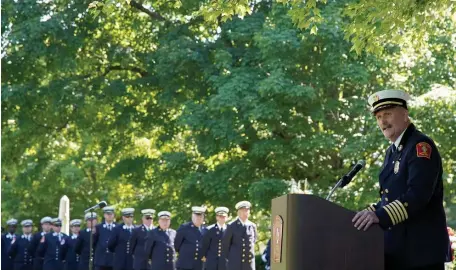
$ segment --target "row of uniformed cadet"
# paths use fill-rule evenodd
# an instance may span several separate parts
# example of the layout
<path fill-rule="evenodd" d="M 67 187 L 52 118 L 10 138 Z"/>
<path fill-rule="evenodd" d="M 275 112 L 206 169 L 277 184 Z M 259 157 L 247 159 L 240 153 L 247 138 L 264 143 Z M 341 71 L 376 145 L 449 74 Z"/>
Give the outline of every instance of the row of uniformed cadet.
<path fill-rule="evenodd" d="M 229 224 L 225 224 L 230 209 L 223 207 L 215 208 L 217 223 L 207 227 L 203 226 L 206 209 L 202 207 L 192 207 L 192 220 L 180 226 L 177 231 L 170 229 L 171 221 L 171 213 L 167 211 L 158 212 L 158 226 L 154 228 L 152 222 L 155 210 L 151 209 L 142 210 L 142 225 L 138 226 L 133 225 L 134 208 L 126 208 L 121 211 L 123 224 L 114 223 L 114 207 L 103 207 L 104 217 L 104 222 L 96 224 L 97 218 L 96 213 L 87 213 L 85 217 L 87 228 L 80 232 L 81 220 L 71 220 L 70 225 L 72 234 L 69 236 L 61 233 L 61 220 L 46 217 L 41 220 L 42 231 L 32 235 L 32 220 L 22 220 L 23 235 L 19 236 L 11 232 L 2 236 L 2 251 L 7 250 L 6 255 L 2 254 L 2 269 L 10 270 L 87 270 L 91 261 L 90 246 L 91 231 L 93 227 L 93 256 L 94 270 L 175 270 L 199 269 L 216 270 L 247 270 L 255 269 L 254 247 L 257 237 L 256 225 L 248 220 L 250 213 L 251 204 L 245 200 L 236 204 L 238 218 Z M 7 225 L 15 226 L 18 221 L 10 220 Z"/>

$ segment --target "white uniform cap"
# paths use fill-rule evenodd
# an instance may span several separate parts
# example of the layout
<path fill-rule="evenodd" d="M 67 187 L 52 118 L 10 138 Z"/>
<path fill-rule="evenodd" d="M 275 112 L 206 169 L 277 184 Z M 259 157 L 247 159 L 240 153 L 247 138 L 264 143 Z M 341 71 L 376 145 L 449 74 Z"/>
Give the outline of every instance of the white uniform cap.
<path fill-rule="evenodd" d="M 75 219 L 70 221 L 70 226 L 81 226 L 82 221 L 79 219 Z"/>
<path fill-rule="evenodd" d="M 410 96 L 406 92 L 399 90 L 383 90 L 373 94 L 368 98 L 368 102 L 371 107 L 372 112 L 375 113 L 383 109 L 390 108 L 390 107 L 399 106 L 403 107 L 407 109 L 407 101 L 410 100 Z"/>
<path fill-rule="evenodd" d="M 22 226 L 24 227 L 31 226 L 33 225 L 33 221 L 29 219 L 25 220 L 24 219 L 21 223 Z"/>
<path fill-rule="evenodd" d="M 107 206 L 103 208 L 103 212 L 106 213 L 113 213 L 115 210 L 116 209 L 112 206 Z"/>
<path fill-rule="evenodd" d="M 251 203 L 247 201 L 241 201 L 237 203 L 235 207 L 237 211 L 238 210 L 242 208 L 251 208 Z"/>
<path fill-rule="evenodd" d="M 40 222 L 41 224 L 46 223 L 52 223 L 52 218 L 47 216 L 48 217 L 43 217 Z"/>
<path fill-rule="evenodd" d="M 135 209 L 133 208 L 125 208 L 121 210 L 122 216 L 133 216 Z"/>
<path fill-rule="evenodd" d="M 97 218 L 97 214 L 94 212 L 89 212 L 87 213 L 86 213 L 84 217 L 85 219 L 86 220 L 95 219 Z"/>
<path fill-rule="evenodd" d="M 216 215 L 218 215 L 227 216 L 229 212 L 229 209 L 226 207 L 217 207 L 215 210 Z"/>
<path fill-rule="evenodd" d="M 204 207 L 198 206 L 194 206 L 191 208 L 193 213 L 198 214 L 204 214 L 206 212 L 206 208 Z"/>
<path fill-rule="evenodd" d="M 18 224 L 18 221 L 17 220 L 13 218 L 14 219 L 10 219 L 7 221 L 7 225 L 12 226 L 14 226 Z"/>
<path fill-rule="evenodd" d="M 162 211 L 158 213 L 158 217 L 160 218 L 165 217 L 171 218 L 171 213 L 167 211 Z"/>
<path fill-rule="evenodd" d="M 152 216 L 154 215 L 156 211 L 153 209 L 145 209 L 141 210 L 142 215 L 145 216 Z"/>
<path fill-rule="evenodd" d="M 51 222 L 53 225 L 60 226 L 62 225 L 62 220 L 59 218 L 53 218 Z"/>

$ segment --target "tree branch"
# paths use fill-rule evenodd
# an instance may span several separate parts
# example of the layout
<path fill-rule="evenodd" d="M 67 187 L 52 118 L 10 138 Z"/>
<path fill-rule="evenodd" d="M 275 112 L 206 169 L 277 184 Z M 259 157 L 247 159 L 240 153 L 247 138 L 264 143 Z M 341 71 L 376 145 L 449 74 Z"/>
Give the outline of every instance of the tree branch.
<path fill-rule="evenodd" d="M 140 68 L 136 67 L 123 67 L 119 65 L 114 65 L 106 68 L 105 72 L 101 75 L 104 76 L 105 76 L 112 71 L 130 71 L 138 73 L 142 76 L 140 77 L 145 77 L 149 75 L 150 74 L 146 71 Z"/>
<path fill-rule="evenodd" d="M 148 9 L 141 4 L 133 0 L 130 1 L 130 6 L 139 10 L 145 13 L 151 17 L 152 18 L 156 20 L 162 21 L 166 21 L 166 19 L 158 13 Z"/>

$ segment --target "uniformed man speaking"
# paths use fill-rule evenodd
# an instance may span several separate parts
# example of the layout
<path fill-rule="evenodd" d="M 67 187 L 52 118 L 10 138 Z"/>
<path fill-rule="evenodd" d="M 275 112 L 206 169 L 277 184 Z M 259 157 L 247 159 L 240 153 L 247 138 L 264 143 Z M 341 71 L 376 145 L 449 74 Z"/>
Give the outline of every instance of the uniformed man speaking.
<path fill-rule="evenodd" d="M 442 161 L 434 141 L 416 129 L 409 119 L 407 104 L 409 97 L 405 92 L 396 90 L 385 90 L 376 93 L 369 98 L 369 102 L 378 125 L 384 135 L 392 144 L 387 150 L 383 166 L 379 176 L 381 200 L 376 204 L 363 211 L 357 213 L 353 219 L 354 226 L 359 229 L 367 230 L 372 224 L 377 223 L 385 230 L 384 236 L 385 242 L 385 268 L 397 270 L 421 269 L 426 270 L 443 270 L 448 256 L 449 246 L 443 202 Z"/>

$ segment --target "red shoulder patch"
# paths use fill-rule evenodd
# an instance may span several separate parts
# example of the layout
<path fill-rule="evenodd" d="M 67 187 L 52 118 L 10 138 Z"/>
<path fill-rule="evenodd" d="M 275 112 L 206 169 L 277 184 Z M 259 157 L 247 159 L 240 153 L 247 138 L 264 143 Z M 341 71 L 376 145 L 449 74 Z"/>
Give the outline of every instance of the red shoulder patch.
<path fill-rule="evenodd" d="M 432 151 L 432 147 L 427 143 L 425 142 L 421 142 L 416 145 L 417 157 L 422 157 L 430 159 Z"/>

